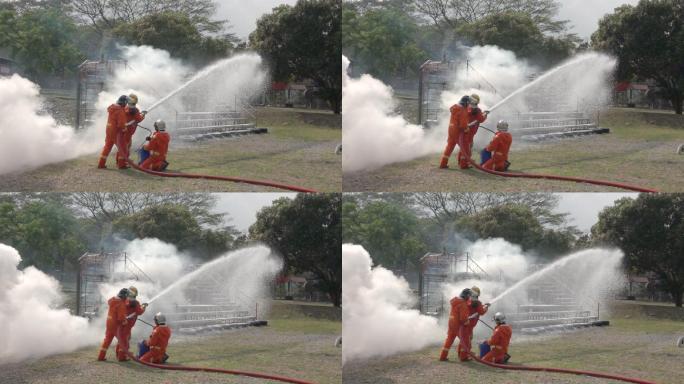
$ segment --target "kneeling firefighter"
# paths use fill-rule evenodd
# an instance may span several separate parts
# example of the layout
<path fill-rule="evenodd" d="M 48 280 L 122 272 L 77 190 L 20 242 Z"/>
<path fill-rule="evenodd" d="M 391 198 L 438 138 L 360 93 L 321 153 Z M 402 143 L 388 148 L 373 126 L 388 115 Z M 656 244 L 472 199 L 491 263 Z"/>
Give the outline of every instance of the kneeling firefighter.
<path fill-rule="evenodd" d="M 508 352 L 508 348 L 512 334 L 512 329 L 510 325 L 506 324 L 504 313 L 497 312 L 494 317 L 494 321 L 496 322 L 496 326 L 492 335 L 491 338 L 483 343 L 489 347 L 489 352 L 484 355 L 483 360 L 486 361 L 499 364 L 506 363 L 510 357 L 507 353 Z"/>
<path fill-rule="evenodd" d="M 163 363 L 168 359 L 168 355 L 166 355 L 166 351 L 171 334 L 171 329 L 166 324 L 166 317 L 159 311 L 154 317 L 155 326 L 149 338 L 143 342 L 145 347 L 150 349 L 140 357 L 141 361 L 153 363 Z"/>
<path fill-rule="evenodd" d="M 148 142 L 143 145 L 143 149 L 150 152 L 150 156 L 142 162 L 141 167 L 145 169 L 156 171 L 163 171 L 167 168 L 168 164 L 166 160 L 166 156 L 168 152 L 168 148 L 170 141 L 170 136 L 166 131 L 166 123 L 162 120 L 157 120 L 154 124 L 155 132 L 146 138 Z"/>
<path fill-rule="evenodd" d="M 512 136 L 508 131 L 509 125 L 506 121 L 500 120 L 497 125 L 497 132 L 494 137 L 485 150 L 491 153 L 491 158 L 482 164 L 483 168 L 502 172 L 507 171 L 510 164 L 508 161 L 508 156 L 512 141 Z"/>

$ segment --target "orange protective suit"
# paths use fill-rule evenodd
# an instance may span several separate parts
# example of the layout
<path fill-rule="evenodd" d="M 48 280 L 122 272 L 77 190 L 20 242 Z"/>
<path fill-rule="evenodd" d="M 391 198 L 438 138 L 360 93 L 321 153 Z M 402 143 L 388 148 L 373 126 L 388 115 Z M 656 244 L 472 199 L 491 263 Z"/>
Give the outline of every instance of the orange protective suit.
<path fill-rule="evenodd" d="M 123 136 L 121 133 L 125 131 L 125 118 L 126 119 L 124 107 L 117 104 L 113 104 L 108 107 L 108 119 L 106 129 L 106 134 L 105 143 L 99 161 L 98 168 L 106 168 L 106 161 L 114 145 L 117 144 L 117 150 L 120 151 L 123 146 Z"/>
<path fill-rule="evenodd" d="M 98 360 L 103 362 L 105 359 L 107 350 L 115 336 L 120 344 L 122 339 L 121 333 L 122 326 L 127 324 L 126 315 L 125 300 L 118 297 L 113 297 L 108 300 L 108 306 L 109 306 L 106 324 L 106 333 L 99 353 Z"/>
<path fill-rule="evenodd" d="M 127 160 L 130 155 L 130 150 L 133 136 L 137 128 L 139 122 L 143 121 L 144 117 L 137 108 L 126 106 L 125 111 L 126 129 L 121 133 L 122 147 L 118 149 L 117 158 L 117 163 L 119 168 L 123 168 L 127 166 Z"/>
<path fill-rule="evenodd" d="M 491 142 L 486 148 L 486 150 L 492 152 L 492 157 L 482 165 L 487 169 L 499 171 L 505 171 L 506 167 L 506 162 L 508 159 L 509 150 L 512 143 L 512 138 L 511 133 L 499 131 L 495 135 Z"/>
<path fill-rule="evenodd" d="M 116 348 L 117 357 L 119 361 L 123 361 L 128 360 L 128 355 L 131 333 L 133 327 L 137 321 L 137 317 L 141 315 L 145 312 L 145 308 L 135 299 L 127 299 L 125 305 L 127 324 L 121 326 L 120 338 L 118 340 L 118 344 Z"/>
<path fill-rule="evenodd" d="M 488 308 L 484 306 L 481 302 L 469 299 L 467 303 L 468 313 L 468 319 L 461 328 L 461 332 L 459 336 L 458 354 L 461 361 L 465 361 L 470 360 L 470 356 L 472 345 L 472 341 L 473 331 L 478 322 L 479 316 L 483 315 L 487 312 Z M 472 318 L 469 318 L 475 314 L 479 315 Z"/>
<path fill-rule="evenodd" d="M 460 168 L 465 169 L 469 168 L 469 166 L 472 153 L 473 140 L 479 128 L 480 124 L 486 121 L 487 117 L 479 108 L 468 107 L 468 127 L 467 132 L 464 132 L 462 146 L 459 142 L 459 150 L 458 159 Z"/>
<path fill-rule="evenodd" d="M 462 326 L 468 319 L 468 314 L 467 301 L 459 297 L 455 297 L 450 300 L 451 309 L 448 326 L 448 333 L 442 350 L 440 356 L 440 361 L 446 361 L 449 350 L 453 344 L 457 336 L 460 336 Z"/>
<path fill-rule="evenodd" d="M 486 361 L 496 363 L 503 363 L 508 350 L 508 348 L 512 334 L 512 328 L 507 324 L 500 324 L 496 326 L 491 338 L 487 342 L 491 349 L 482 359 Z"/>
<path fill-rule="evenodd" d="M 440 165 L 440 168 L 447 168 L 449 158 L 453 152 L 457 144 L 461 145 L 468 123 L 468 108 L 456 103 L 450 109 L 451 114 L 449 127 L 447 145 L 443 154 Z"/>
<path fill-rule="evenodd" d="M 149 151 L 150 155 L 141 165 L 142 168 L 158 171 L 162 170 L 166 157 L 170 140 L 169 134 L 164 131 L 157 131 L 151 135 L 150 141 L 144 145 L 144 149 Z"/>
<path fill-rule="evenodd" d="M 143 355 L 140 360 L 153 363 L 162 363 L 171 334 L 171 329 L 165 325 L 156 325 L 154 328 L 150 337 L 146 342 L 150 349 L 150 350 Z"/>

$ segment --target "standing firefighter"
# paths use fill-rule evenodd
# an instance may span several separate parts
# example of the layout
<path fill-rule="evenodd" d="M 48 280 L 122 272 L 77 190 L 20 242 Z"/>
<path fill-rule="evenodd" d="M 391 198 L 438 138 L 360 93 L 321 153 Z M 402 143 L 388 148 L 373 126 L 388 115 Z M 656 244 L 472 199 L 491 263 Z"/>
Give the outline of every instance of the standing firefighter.
<path fill-rule="evenodd" d="M 119 168 L 127 168 L 127 160 L 130 155 L 130 151 L 133 135 L 135 134 L 138 124 L 139 123 L 144 120 L 147 111 L 140 111 L 137 107 L 138 97 L 134 94 L 130 94 L 128 97 L 128 104 L 125 108 L 126 122 L 126 129 L 121 133 L 122 137 L 122 148 L 119 148 L 117 155 L 117 163 Z"/>
<path fill-rule="evenodd" d="M 512 137 L 508 130 L 509 126 L 507 122 L 502 120 L 497 123 L 497 132 L 492 140 L 485 150 L 491 152 L 491 158 L 483 164 L 483 168 L 502 172 L 508 170 L 508 156 L 512 141 Z"/>
<path fill-rule="evenodd" d="M 146 138 L 149 142 L 143 145 L 143 149 L 149 151 L 150 155 L 141 165 L 142 168 L 157 171 L 164 171 L 168 165 L 166 161 L 166 157 L 170 140 L 170 136 L 166 131 L 166 123 L 162 120 L 157 120 L 154 124 L 155 132 Z"/>
<path fill-rule="evenodd" d="M 489 111 L 483 111 L 478 107 L 480 100 L 479 95 L 474 94 L 469 97 L 470 103 L 468 110 L 468 123 L 464 131 L 462 144 L 459 141 L 459 153 L 458 155 L 459 165 L 461 169 L 465 169 L 470 168 L 470 162 L 474 138 L 479 128 L 480 124 L 486 121 Z"/>
<path fill-rule="evenodd" d="M 510 341 L 512 334 L 512 328 L 505 321 L 505 316 L 502 312 L 497 312 L 494 317 L 496 324 L 494 331 L 490 339 L 484 342 L 490 346 L 490 350 L 483 358 L 484 361 L 501 364 L 507 362 L 509 357 L 507 354 Z"/>
<path fill-rule="evenodd" d="M 467 301 L 468 313 L 468 318 L 462 327 L 462 331 L 459 335 L 460 343 L 459 341 L 458 349 L 459 359 L 462 361 L 466 361 L 470 360 L 471 347 L 472 343 L 473 331 L 478 322 L 479 316 L 485 315 L 490 305 L 489 303 L 483 305 L 479 300 L 479 297 L 481 292 L 478 286 L 473 286 L 471 289 L 471 298 Z"/>
<path fill-rule="evenodd" d="M 123 95 L 119 97 L 116 103 L 109 106 L 107 110 L 108 112 L 108 119 L 106 129 L 105 145 L 104 146 L 98 164 L 98 168 L 102 169 L 106 168 L 106 161 L 114 145 L 117 144 L 117 150 L 121 152 L 123 145 L 123 133 L 126 128 L 126 120 L 125 107 L 128 102 L 128 96 Z"/>
<path fill-rule="evenodd" d="M 149 339 L 143 342 L 145 346 L 149 347 L 149 351 L 142 355 L 140 359 L 141 361 L 155 363 L 164 363 L 168 357 L 166 355 L 166 350 L 171 334 L 171 329 L 166 324 L 165 316 L 160 312 L 154 316 L 155 326 Z"/>
<path fill-rule="evenodd" d="M 128 298 L 126 301 L 126 317 L 127 323 L 121 327 L 121 333 L 116 350 L 118 361 L 124 361 L 128 360 L 128 354 L 132 329 L 137 320 L 137 317 L 143 314 L 148 304 L 146 303 L 140 304 L 137 300 L 138 291 L 136 287 L 132 286 L 128 288 Z"/>
<path fill-rule="evenodd" d="M 461 143 L 469 121 L 468 111 L 468 107 L 470 100 L 470 96 L 463 96 L 459 103 L 454 105 L 450 109 L 451 115 L 449 124 L 447 145 L 443 154 L 440 164 L 440 168 L 444 169 L 448 168 L 448 161 L 455 148 L 456 145 Z"/>
<path fill-rule="evenodd" d="M 106 323 L 106 333 L 99 353 L 98 360 L 102 361 L 106 360 L 106 352 L 115 336 L 120 344 L 121 343 L 122 337 L 122 326 L 127 325 L 126 314 L 126 301 L 128 294 L 128 289 L 122 288 L 116 297 L 113 297 L 108 300 L 108 304 L 109 308 Z"/>
<path fill-rule="evenodd" d="M 458 297 L 452 298 L 450 302 L 451 308 L 448 326 L 448 333 L 442 350 L 440 356 L 440 361 L 447 361 L 447 358 L 449 350 L 453 344 L 457 335 L 460 339 L 462 325 L 468 320 L 468 310 L 467 303 L 471 295 L 471 289 L 465 288 Z"/>

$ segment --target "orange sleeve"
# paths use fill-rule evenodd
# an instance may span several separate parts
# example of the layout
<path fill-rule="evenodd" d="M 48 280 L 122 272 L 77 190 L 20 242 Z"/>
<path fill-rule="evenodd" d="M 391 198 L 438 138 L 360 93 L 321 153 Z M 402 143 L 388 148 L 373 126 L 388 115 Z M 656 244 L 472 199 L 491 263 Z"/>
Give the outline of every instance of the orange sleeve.
<path fill-rule="evenodd" d="M 146 117 L 139 112 L 137 112 L 134 118 L 137 123 L 142 122 L 144 119 Z"/>
<path fill-rule="evenodd" d="M 488 308 L 487 307 L 483 305 L 479 305 L 477 309 L 478 314 L 481 316 L 487 313 Z"/>
<path fill-rule="evenodd" d="M 159 346 L 161 337 L 160 333 L 156 327 L 154 330 L 153 330 L 148 342 L 149 346 Z"/>
<path fill-rule="evenodd" d="M 487 115 L 484 114 L 480 111 L 477 116 L 477 120 L 481 123 L 484 123 L 487 119 Z"/>
<path fill-rule="evenodd" d="M 141 305 L 139 304 L 136 309 L 135 313 L 139 316 L 145 313 L 145 308 Z"/>

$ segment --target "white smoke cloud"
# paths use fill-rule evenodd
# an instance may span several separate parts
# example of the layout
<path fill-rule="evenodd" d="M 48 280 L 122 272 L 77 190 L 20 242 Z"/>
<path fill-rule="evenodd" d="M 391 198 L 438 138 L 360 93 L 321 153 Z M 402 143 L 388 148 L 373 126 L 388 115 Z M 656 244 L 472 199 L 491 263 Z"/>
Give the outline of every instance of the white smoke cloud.
<path fill-rule="evenodd" d="M 67 309 L 59 308 L 63 304 L 58 281 L 33 267 L 29 267 L 23 270 L 16 269 L 22 258 L 15 249 L 0 243 L 0 328 L 4 333 L 0 341 L 0 363 L 9 363 L 16 362 L 29 358 L 39 358 L 53 354 L 70 352 L 82 347 L 96 343 L 100 337 L 94 329 L 89 327 L 87 319 L 71 315 Z"/>
<path fill-rule="evenodd" d="M 104 143 L 108 106 L 116 102 L 120 95 L 135 93 L 139 96 L 139 107 L 143 110 L 184 84 L 196 70 L 175 59 L 166 51 L 147 46 L 120 46 L 121 58 L 127 62 L 127 67 L 116 72 L 98 95 L 96 106 L 98 112 L 93 117 L 92 123 L 84 130 L 78 131 L 73 127 L 57 123 L 53 117 L 44 113 L 43 100 L 40 96 L 38 85 L 16 74 L 8 78 L 0 77 L 0 131 L 0 174 L 28 170 L 47 164 L 63 161 L 99 151 Z M 244 99 L 252 97 L 262 90 L 269 76 L 263 67 L 261 57 L 251 52 L 220 60 L 203 70 L 211 69 L 210 74 L 195 82 L 150 113 L 141 125 L 151 129 L 153 120 L 163 119 L 171 123 L 175 120 L 176 112 L 191 111 L 211 111 L 221 104 L 233 107 Z M 133 141 L 135 148 L 149 132 L 139 129 Z M 173 124 L 169 128 L 173 135 Z"/>
<path fill-rule="evenodd" d="M 541 75 L 539 69 L 516 57 L 514 53 L 495 46 L 475 46 L 463 50 L 463 56 L 458 58 L 449 89 L 441 94 L 441 113 L 437 124 L 428 130 L 419 125 L 411 124 L 395 112 L 392 88 L 366 74 L 357 79 L 349 77 L 346 70 L 350 62 L 343 56 L 343 107 L 345 115 L 343 123 L 343 141 L 345 148 L 343 155 L 343 171 L 348 172 L 376 169 L 389 164 L 406 161 L 439 152 L 445 147 L 448 132 L 449 108 L 460 100 L 462 96 L 477 93 L 481 98 L 480 106 L 484 111 L 495 107 L 484 125 L 493 130 L 498 120 L 513 120 L 519 113 L 534 112 L 557 112 L 580 111 L 590 114 L 597 109 L 606 105 L 610 97 L 610 80 L 615 67 L 615 60 L 603 54 L 592 52 L 580 54 Z M 475 153 L 492 139 L 492 134 L 481 128 L 475 138 Z M 500 107 L 496 105 L 510 95 L 518 92 L 525 87 L 523 92 L 508 100 Z M 517 125 L 513 124 L 510 131 L 515 131 Z M 530 82 L 534 76 L 539 82 Z"/>
<path fill-rule="evenodd" d="M 344 244 L 342 252 L 343 282 L 343 363 L 349 360 L 367 358 L 375 356 L 387 356 L 402 352 L 417 350 L 439 342 L 446 333 L 438 324 L 436 318 L 422 315 L 414 307 L 416 300 L 404 279 L 396 277 L 392 272 L 381 267 L 372 268 L 372 261 L 370 255 L 361 245 Z"/>
<path fill-rule="evenodd" d="M 153 301 L 144 316 L 150 323 L 156 311 L 174 312 L 176 304 L 187 304 L 187 296 L 192 294 L 186 288 L 199 284 L 211 286 L 215 295 L 198 304 L 220 304 L 211 300 L 228 299 L 233 303 L 245 305 L 244 309 L 253 312 L 255 303 L 258 303 L 260 315 L 268 311 L 269 295 L 269 284 L 282 268 L 284 262 L 265 246 L 255 246 L 229 252 L 200 266 L 189 256 L 178 251 L 174 246 L 155 239 L 138 239 L 126 244 L 125 251 L 132 261 L 154 281 L 150 283 L 146 277 L 134 278 L 119 271 L 111 282 L 100 284 L 99 289 L 102 302 L 98 316 L 89 322 L 86 318 L 72 315 L 65 307 L 58 281 L 32 266 L 20 271 L 17 267 L 22 258 L 14 248 L 0 244 L 0 328 L 7 332 L 0 340 L 0 364 L 20 361 L 74 351 L 82 347 L 99 344 L 104 336 L 107 300 L 118 293 L 121 288 L 133 285 L 138 288 L 140 302 Z M 151 328 L 139 321 L 133 329 L 133 341 L 149 335 Z M 109 353 L 113 353 L 115 347 L 111 345 Z"/>
<path fill-rule="evenodd" d="M 421 126 L 408 123 L 402 116 L 395 113 L 395 104 L 392 98 L 393 92 L 390 87 L 369 75 L 364 75 L 357 79 L 351 78 L 347 73 L 350 61 L 343 56 L 343 108 L 344 112 L 343 127 L 343 172 L 349 172 L 378 168 L 388 164 L 409 160 L 439 151 L 446 144 L 446 137 L 432 135 Z"/>
<path fill-rule="evenodd" d="M 16 74 L 8 78 L 0 77 L 0 138 L 0 174 L 16 171 L 25 170 L 49 163 L 70 159 L 96 150 L 97 146 L 92 141 L 84 140 L 78 136 L 73 128 L 65 125 L 58 124 L 52 116 L 40 113 L 43 102 L 39 95 L 39 86 Z"/>
<path fill-rule="evenodd" d="M 591 249 L 578 252 L 562 257 L 550 264 L 539 268 L 536 257 L 524 254 L 518 245 L 497 238 L 480 240 L 462 245 L 465 253 L 486 272 L 479 277 L 459 278 L 465 270 L 465 261 L 453 267 L 452 283 L 444 283 L 441 289 L 446 306 L 443 319 L 422 315 L 415 309 L 418 298 L 412 293 L 406 281 L 381 267 L 373 268 L 371 256 L 360 245 L 343 244 L 343 335 L 345 342 L 342 362 L 378 356 L 386 356 L 417 350 L 443 342 L 447 329 L 448 301 L 459 294 L 463 289 L 478 286 L 481 290 L 480 301 L 493 303 L 488 313 L 482 320 L 492 325 L 491 316 L 498 311 L 514 313 L 521 304 L 534 304 L 527 290 L 530 285 L 544 279 L 555 284 L 585 310 L 596 311 L 598 304 L 605 301 L 624 285 L 622 266 L 623 252 L 615 249 Z M 475 340 L 485 339 L 492 331 L 482 324 L 475 327 Z M 605 306 L 601 306 L 601 313 L 605 314 Z"/>

